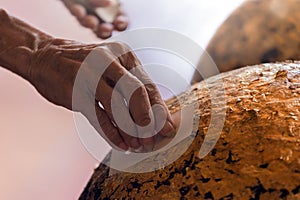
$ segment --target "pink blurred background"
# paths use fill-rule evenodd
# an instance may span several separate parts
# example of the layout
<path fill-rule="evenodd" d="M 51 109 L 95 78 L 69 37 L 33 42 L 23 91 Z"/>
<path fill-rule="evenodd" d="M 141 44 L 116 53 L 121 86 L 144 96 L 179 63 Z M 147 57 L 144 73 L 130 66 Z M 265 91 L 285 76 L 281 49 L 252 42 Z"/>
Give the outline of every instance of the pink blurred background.
<path fill-rule="evenodd" d="M 49 103 L 39 95 L 29 83 L 8 71 L 0 68 L 0 89 L 1 93 L 0 106 L 0 199 L 11 200 L 18 199 L 29 200 L 69 200 L 78 198 L 94 169 L 99 164 L 85 149 L 78 137 L 74 123 L 72 112 Z M 129 0 L 123 2 L 123 6 L 131 21 L 130 29 L 144 27 L 158 27 L 171 29 L 186 35 L 194 40 L 204 48 L 216 29 L 231 11 L 243 1 L 241 0 L 226 1 L 218 0 L 187 0 L 183 1 L 175 0 Z M 0 7 L 4 8 L 11 14 L 56 37 L 65 38 L 86 42 L 101 42 L 89 30 L 82 28 L 70 14 L 59 0 L 25 0 L 19 1 L 1 0 Z M 102 153 L 103 158 L 109 150 L 109 146 L 103 141 Z"/>

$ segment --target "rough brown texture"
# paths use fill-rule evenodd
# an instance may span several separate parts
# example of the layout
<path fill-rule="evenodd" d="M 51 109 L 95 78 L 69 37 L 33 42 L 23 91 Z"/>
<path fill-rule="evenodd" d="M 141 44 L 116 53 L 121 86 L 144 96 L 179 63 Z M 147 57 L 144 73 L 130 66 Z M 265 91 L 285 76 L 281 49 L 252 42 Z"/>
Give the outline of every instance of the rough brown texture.
<path fill-rule="evenodd" d="M 80 200 L 95 199 L 209 199 L 300 199 L 300 63 L 284 62 L 286 63 L 269 64 L 247 67 L 218 75 L 207 80 L 212 83 L 207 85 L 203 82 L 195 84 L 191 89 L 192 93 L 196 95 L 196 100 L 189 92 L 182 94 L 186 104 L 199 103 L 199 112 L 201 116 L 197 135 L 187 151 L 176 161 L 163 169 L 148 173 L 139 174 L 119 173 L 109 177 L 109 168 L 101 164 L 95 171 L 90 181 L 81 196 Z M 215 83 L 219 80 L 223 80 L 226 93 L 226 119 L 221 136 L 212 152 L 201 160 L 197 156 L 210 120 L 210 95 L 208 87 L 217 91 L 221 89 Z M 171 100 L 167 104 L 173 113 L 180 108 L 177 100 Z M 174 152 L 179 144 L 169 150 Z M 143 165 L 147 160 L 146 160 L 136 166 Z"/>
<path fill-rule="evenodd" d="M 233 12 L 219 28 L 209 43 L 206 50 L 221 71 L 228 71 L 240 67 L 257 64 L 270 62 L 290 60 L 300 60 L 300 11 L 300 1 L 296 0 L 247 0 L 237 9 Z M 207 66 L 207 59 L 202 58 L 199 65 Z M 198 82 L 200 79 L 199 75 L 195 75 L 194 82 Z"/>
<path fill-rule="evenodd" d="M 182 95 L 186 104 L 200 103 L 199 114 L 201 114 L 198 133 L 192 144 L 183 156 L 171 165 L 154 172 L 141 174 L 120 173 L 109 177 L 109 168 L 102 164 L 96 169 L 80 199 L 191 199 L 300 199 L 300 64 L 289 62 L 248 67 L 219 75 L 210 79 L 213 83 L 223 78 L 226 90 L 226 120 L 220 139 L 211 153 L 202 160 L 197 156 L 210 122 L 210 94 L 204 82 L 198 83 L 190 90 L 198 97 L 194 99 L 189 92 Z M 224 22 L 208 45 L 207 51 L 221 71 L 227 71 L 243 66 L 290 59 L 300 60 L 300 1 L 294 0 L 257 0 L 246 1 Z M 170 100 L 168 104 L 172 114 L 181 108 L 176 100 Z M 141 168 L 151 161 L 151 157 L 134 167 Z M 186 140 L 170 149 L 168 153 L 174 153 Z M 207 59 L 201 58 L 200 65 L 207 66 Z M 212 84 L 208 87 L 220 90 L 217 84 Z M 195 76 L 194 81 L 198 81 L 200 77 Z M 109 154 L 105 159 L 110 159 Z"/>

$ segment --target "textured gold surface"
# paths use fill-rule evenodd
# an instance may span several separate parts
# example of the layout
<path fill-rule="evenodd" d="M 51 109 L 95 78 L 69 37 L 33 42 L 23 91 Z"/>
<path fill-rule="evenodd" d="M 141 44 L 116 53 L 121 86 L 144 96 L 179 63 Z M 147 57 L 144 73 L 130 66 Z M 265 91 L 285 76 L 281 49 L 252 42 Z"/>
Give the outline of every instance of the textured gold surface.
<path fill-rule="evenodd" d="M 175 163 L 154 172 L 141 174 L 119 173 L 108 178 L 109 168 L 101 164 L 96 170 L 89 183 L 83 193 L 80 199 L 205 199 L 278 199 L 283 198 L 300 199 L 300 63 L 284 62 L 286 63 L 269 64 L 247 67 L 218 75 L 209 79 L 210 84 L 209 88 L 216 90 L 220 89 L 213 84 L 222 78 L 226 92 L 226 119 L 221 136 L 212 152 L 202 160 L 197 157 L 198 153 L 210 121 L 210 95 L 206 82 L 201 82 L 195 85 L 190 89 L 197 99 L 192 98 L 189 92 L 182 94 L 180 98 L 185 98 L 187 104 L 199 103 L 199 111 L 201 117 L 197 136 L 186 152 Z M 177 100 L 171 100 L 166 102 L 173 113 L 179 108 Z M 146 159 L 135 167 L 143 166 L 147 161 Z M 176 151 L 176 146 L 170 150 L 170 154 Z"/>
<path fill-rule="evenodd" d="M 82 194 L 81 199 L 247 199 L 300 199 L 300 67 L 300 63 L 284 62 L 286 63 L 268 64 L 248 67 L 222 74 L 208 79 L 213 83 L 222 78 L 226 91 L 226 119 L 220 139 L 211 153 L 203 159 L 198 158 L 198 154 L 211 119 L 211 104 L 208 86 L 204 81 L 196 84 L 189 90 L 196 95 L 196 100 L 189 91 L 181 95 L 186 105 L 193 104 L 197 101 L 199 105 L 200 122 L 197 136 L 185 154 L 172 164 L 160 170 L 150 173 L 139 174 L 121 173 L 109 177 L 109 168 L 101 164 L 96 170 L 90 181 Z M 207 51 L 221 71 L 227 71 L 243 66 L 290 59 L 300 60 L 300 0 L 257 0 L 245 1 L 219 28 L 207 47 Z M 167 102 L 172 114 L 181 109 L 177 100 L 171 100 Z M 186 141 L 182 142 L 167 152 L 175 154 Z M 147 162 L 152 162 L 150 157 L 134 167 L 141 168 L 147 166 Z M 209 87 L 217 91 L 222 89 L 216 84 L 210 84 Z M 206 59 L 202 58 L 199 64 L 207 67 Z"/>
<path fill-rule="evenodd" d="M 257 64 L 290 60 L 300 60 L 300 36 L 300 1 L 296 0 L 247 0 L 227 18 L 217 31 L 209 43 L 206 49 L 208 53 L 221 71 L 228 71 L 240 67 Z M 204 58 L 200 61 L 199 65 L 203 66 L 207 66 L 209 62 Z M 194 81 L 197 82 L 201 79 L 199 76 L 195 74 Z"/>

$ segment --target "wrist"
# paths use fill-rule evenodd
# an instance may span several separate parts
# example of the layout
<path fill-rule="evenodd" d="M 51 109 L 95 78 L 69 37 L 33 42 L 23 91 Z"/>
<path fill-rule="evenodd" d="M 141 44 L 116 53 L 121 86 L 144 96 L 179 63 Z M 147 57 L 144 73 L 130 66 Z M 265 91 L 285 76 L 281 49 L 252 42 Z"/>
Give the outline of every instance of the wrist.
<path fill-rule="evenodd" d="M 0 65 L 5 68 L 21 76 L 26 79 L 28 79 L 30 72 L 30 65 L 32 57 L 34 53 L 44 41 L 51 39 L 52 37 L 41 32 L 35 29 L 23 22 L 19 20 L 8 15 L 4 10 L 0 9 L 0 19 L 2 27 L 0 31 Z"/>

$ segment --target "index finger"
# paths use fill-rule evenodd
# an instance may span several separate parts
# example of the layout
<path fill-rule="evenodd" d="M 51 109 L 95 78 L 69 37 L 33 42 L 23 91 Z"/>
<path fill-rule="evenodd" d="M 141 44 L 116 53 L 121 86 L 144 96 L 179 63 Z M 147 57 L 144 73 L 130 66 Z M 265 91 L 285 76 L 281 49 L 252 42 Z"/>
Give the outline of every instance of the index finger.
<path fill-rule="evenodd" d="M 169 111 L 164 101 L 163 101 L 159 91 L 155 84 L 152 81 L 147 74 L 143 69 L 139 60 L 135 54 L 125 45 L 122 45 L 113 43 L 110 47 L 111 47 L 118 57 L 123 66 L 128 70 L 143 83 L 147 91 L 149 100 L 151 105 L 160 105 L 153 110 L 156 121 L 156 128 L 159 129 L 160 127 L 160 116 L 166 116 L 166 121 L 162 128 L 160 129 L 159 134 L 164 135 L 173 135 L 175 131 L 175 124 L 172 119 Z"/>
<path fill-rule="evenodd" d="M 108 84 L 122 95 L 126 101 L 128 107 L 132 118 L 137 125 L 147 125 L 148 122 L 151 121 L 150 115 L 152 111 L 151 110 L 151 106 L 146 88 L 140 80 L 125 69 L 121 64 L 119 60 L 110 50 L 105 44 L 101 44 L 104 46 L 99 46 L 96 51 L 94 51 L 92 55 L 89 56 L 88 62 L 93 69 L 89 70 L 95 72 L 92 76 L 96 76 L 95 81 L 99 75 L 98 71 L 101 71 L 102 77 Z M 101 63 L 102 66 L 100 70 L 97 63 Z M 151 131 L 148 132 L 154 133 L 154 125 Z M 97 83 L 93 84 L 96 85 Z M 120 83 L 123 82 L 123 84 Z"/>

